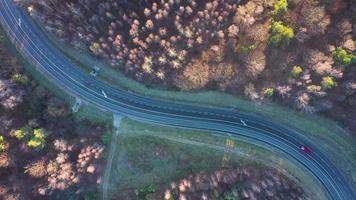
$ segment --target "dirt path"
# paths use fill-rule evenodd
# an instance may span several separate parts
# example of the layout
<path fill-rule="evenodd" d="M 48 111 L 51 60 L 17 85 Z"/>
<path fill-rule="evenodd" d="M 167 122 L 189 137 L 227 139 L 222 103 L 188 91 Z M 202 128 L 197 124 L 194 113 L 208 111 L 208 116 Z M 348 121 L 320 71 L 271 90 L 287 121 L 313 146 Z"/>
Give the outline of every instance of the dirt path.
<path fill-rule="evenodd" d="M 121 121 L 121 116 L 117 115 L 114 115 L 114 123 L 113 121 L 115 131 L 112 137 L 111 141 L 110 148 L 104 175 L 103 184 L 102 200 L 107 200 L 108 198 L 108 192 L 110 181 L 110 177 L 112 166 L 113 159 L 116 152 L 118 142 L 117 144 L 119 133 Z"/>

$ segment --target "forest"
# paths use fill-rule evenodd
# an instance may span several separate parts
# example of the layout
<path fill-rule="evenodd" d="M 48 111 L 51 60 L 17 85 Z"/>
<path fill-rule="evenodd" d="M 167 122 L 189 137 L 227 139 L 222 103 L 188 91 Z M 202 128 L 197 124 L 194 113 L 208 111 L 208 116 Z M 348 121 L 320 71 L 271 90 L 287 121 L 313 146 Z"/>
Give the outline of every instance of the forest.
<path fill-rule="evenodd" d="M 97 194 L 97 186 L 100 182 L 103 167 L 105 163 L 103 159 L 104 145 L 101 138 L 108 129 L 106 126 L 88 121 L 78 121 L 74 119 L 69 105 L 61 98 L 57 97 L 36 81 L 25 72 L 24 63 L 18 59 L 6 40 L 4 34 L 1 29 L 0 34 L 0 199 L 5 200 L 55 199 L 83 198 L 88 195 Z"/>
<path fill-rule="evenodd" d="M 29 63 L 23 62 L 9 44 L 0 28 L 0 200 L 66 200 L 70 199 L 87 200 L 98 200 L 101 196 L 104 174 L 106 167 L 108 146 L 110 142 L 110 126 L 86 120 L 79 120 L 75 118 L 69 106 L 63 98 L 54 94 L 45 87 L 45 83 L 39 82 L 23 67 Z M 200 147 L 194 146 L 180 146 L 176 149 L 171 147 L 181 143 L 168 145 L 162 140 L 153 141 L 141 135 L 137 138 L 130 136 L 122 141 L 122 152 L 128 151 L 128 160 L 120 163 L 132 170 L 134 168 L 149 174 L 143 168 L 151 166 L 146 162 L 149 158 L 152 162 L 162 161 L 178 168 L 176 161 L 183 162 L 178 165 L 182 168 L 177 174 L 190 174 L 174 179 L 170 179 L 169 183 L 178 185 L 172 189 L 168 183 L 144 185 L 140 184 L 113 194 L 113 199 L 172 199 L 184 198 L 193 199 L 201 197 L 208 198 L 217 198 L 227 200 L 236 200 L 240 198 L 279 198 L 298 199 L 298 197 L 309 198 L 305 190 L 288 177 L 274 169 L 253 165 L 216 167 L 215 171 L 205 169 L 213 166 L 207 165 L 196 174 L 190 169 L 193 165 L 188 161 L 193 151 Z M 212 160 L 212 149 L 202 148 L 208 157 Z M 221 161 L 221 153 L 213 156 L 217 164 Z M 202 158 L 200 153 L 191 158 Z M 145 177 L 145 173 L 137 175 Z M 217 180 L 217 184 L 211 184 Z"/>
<path fill-rule="evenodd" d="M 306 113 L 320 113 L 337 120 L 343 125 L 355 132 L 356 128 L 356 74 L 355 37 L 356 4 L 349 0 L 252 0 L 248 1 L 232 0 L 144 0 L 126 1 L 108 0 L 104 1 L 94 0 L 17 0 L 17 2 L 59 39 L 74 48 L 87 50 L 127 76 L 147 85 L 160 85 L 169 89 L 189 91 L 215 90 L 248 97 L 254 101 L 260 102 L 272 100 Z"/>
<path fill-rule="evenodd" d="M 272 101 L 308 114 L 316 113 L 338 121 L 356 137 L 356 3 L 352 0 L 49 0 L 14 0 L 34 19 L 61 42 L 81 52 L 88 53 L 106 63 L 112 68 L 145 85 L 170 90 L 196 92 L 212 90 L 245 97 L 263 106 L 264 102 Z M 89 121 L 77 121 L 66 101 L 52 93 L 24 70 L 24 63 L 14 54 L 1 31 L 0 36 L 0 199 L 10 200 L 45 199 L 97 199 L 105 165 L 106 135 L 112 127 Z M 309 199 L 302 189 L 278 171 L 245 166 L 228 169 L 216 169 L 188 175 L 172 181 L 176 185 L 136 186 L 130 189 L 127 198 L 136 199 L 148 198 L 169 199 L 181 197 L 196 198 L 201 194 L 226 200 L 236 200 L 236 198 L 297 199 L 302 196 Z M 131 138 L 140 148 L 142 142 L 148 142 L 142 152 L 132 148 L 142 156 L 125 163 L 130 170 L 148 166 L 146 160 L 172 160 L 172 145 Z M 179 166 L 187 166 L 187 161 L 177 158 Z M 154 150 L 146 151 L 149 146 Z"/>

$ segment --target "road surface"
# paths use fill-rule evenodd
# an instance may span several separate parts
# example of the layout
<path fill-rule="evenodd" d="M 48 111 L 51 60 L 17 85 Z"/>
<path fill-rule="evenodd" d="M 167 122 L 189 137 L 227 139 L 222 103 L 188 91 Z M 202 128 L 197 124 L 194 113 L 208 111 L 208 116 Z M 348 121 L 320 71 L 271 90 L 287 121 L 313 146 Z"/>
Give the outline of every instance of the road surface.
<path fill-rule="evenodd" d="M 330 199 L 339 200 L 356 200 L 356 196 L 352 187 L 340 171 L 318 148 L 299 133 L 280 124 L 266 120 L 261 117 L 239 113 L 231 110 L 189 105 L 149 98 L 116 89 L 95 79 L 82 71 L 75 64 L 70 62 L 57 48 L 53 46 L 36 25 L 32 22 L 27 14 L 16 6 L 13 0 L 0 0 L 0 22 L 10 38 L 23 56 L 35 66 L 37 70 L 54 83 L 70 94 L 102 109 L 142 121 L 168 126 L 201 130 L 224 134 L 233 134 L 243 140 L 259 145 L 268 146 L 289 156 L 302 166 L 321 183 Z M 300 150 L 301 144 L 310 147 L 313 151 L 313 156 L 307 155 Z"/>

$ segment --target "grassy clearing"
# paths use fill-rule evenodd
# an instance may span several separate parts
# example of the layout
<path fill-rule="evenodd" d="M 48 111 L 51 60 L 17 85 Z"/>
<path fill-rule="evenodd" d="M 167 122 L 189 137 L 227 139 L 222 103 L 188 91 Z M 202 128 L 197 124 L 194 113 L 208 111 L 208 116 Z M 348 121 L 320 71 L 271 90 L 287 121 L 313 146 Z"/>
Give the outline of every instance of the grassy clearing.
<path fill-rule="evenodd" d="M 113 114 L 110 112 L 102 110 L 94 106 L 87 104 L 82 104 L 80 109 L 79 110 L 74 116 L 77 121 L 88 120 L 92 121 L 97 123 L 108 124 L 111 126 L 111 124 L 113 120 Z"/>
<path fill-rule="evenodd" d="M 189 130 L 164 127 L 138 122 L 126 119 L 122 121 L 117 143 L 116 157 L 113 164 L 109 182 L 110 183 L 109 194 L 124 194 L 130 190 L 149 185 L 159 186 L 160 185 L 167 185 L 174 181 L 201 171 L 209 172 L 217 169 L 237 167 L 247 165 L 253 165 L 257 167 L 262 167 L 265 165 L 275 168 L 289 177 L 301 185 L 308 186 L 305 190 L 316 199 L 325 199 L 324 195 L 319 187 L 310 176 L 293 163 L 287 161 L 283 155 L 277 156 L 272 151 L 240 141 L 237 138 L 226 135 L 217 135 Z"/>
<path fill-rule="evenodd" d="M 84 71 L 89 72 L 93 66 L 97 66 L 101 68 L 98 79 L 111 85 L 119 89 L 130 91 L 157 99 L 165 99 L 182 103 L 232 108 L 241 112 L 252 113 L 276 121 L 280 122 L 292 128 L 296 129 L 315 142 L 328 153 L 332 160 L 339 165 L 339 168 L 344 170 L 352 183 L 356 186 L 356 148 L 354 148 L 356 144 L 356 140 L 352 137 L 348 131 L 342 128 L 334 121 L 326 119 L 320 116 L 303 114 L 271 102 L 265 102 L 261 105 L 250 101 L 245 98 L 217 92 L 210 91 L 195 93 L 172 91 L 166 91 L 147 87 L 137 82 L 125 77 L 123 74 L 107 65 L 103 62 L 90 55 L 87 51 L 76 51 L 56 41 L 50 33 L 44 31 L 52 43 L 58 47 L 63 53 L 80 67 Z M 340 152 L 343 152 L 343 156 L 340 156 Z"/>

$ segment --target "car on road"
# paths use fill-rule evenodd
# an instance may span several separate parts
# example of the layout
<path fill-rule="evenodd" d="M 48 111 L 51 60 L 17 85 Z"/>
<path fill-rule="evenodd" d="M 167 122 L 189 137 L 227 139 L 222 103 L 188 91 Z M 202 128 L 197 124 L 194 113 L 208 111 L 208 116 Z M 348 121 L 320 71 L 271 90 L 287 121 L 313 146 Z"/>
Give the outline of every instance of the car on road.
<path fill-rule="evenodd" d="M 312 150 L 311 152 L 310 148 L 307 147 L 303 145 L 301 146 L 300 147 L 300 148 L 305 154 L 312 155 Z"/>

